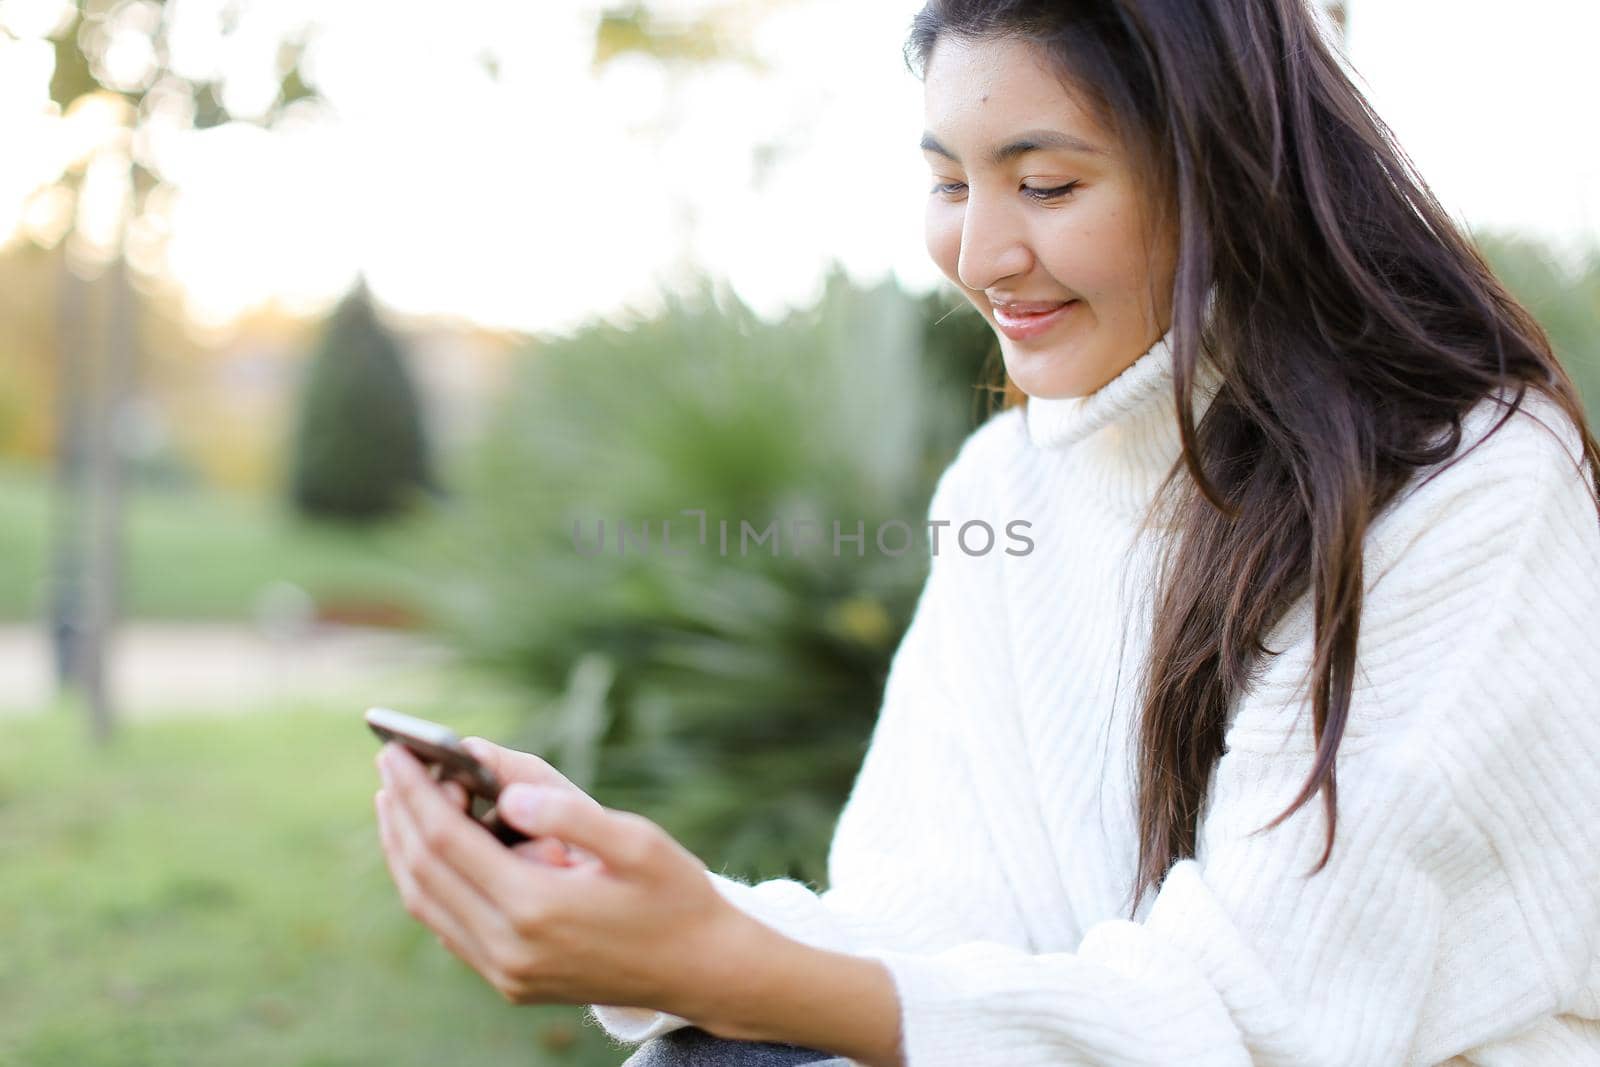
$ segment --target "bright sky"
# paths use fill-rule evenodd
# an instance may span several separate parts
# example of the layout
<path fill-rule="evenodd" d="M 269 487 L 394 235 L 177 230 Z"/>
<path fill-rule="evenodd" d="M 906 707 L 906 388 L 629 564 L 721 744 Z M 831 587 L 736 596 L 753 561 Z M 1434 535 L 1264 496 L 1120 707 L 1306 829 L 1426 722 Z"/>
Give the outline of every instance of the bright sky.
<path fill-rule="evenodd" d="M 830 259 L 864 280 L 891 272 L 916 289 L 937 282 L 921 240 L 927 171 L 916 144 L 922 128 L 920 83 L 901 65 L 900 44 L 918 0 L 790 0 L 762 25 L 757 42 L 771 75 L 715 68 L 675 82 L 644 60 L 619 62 L 596 80 L 587 71 L 598 0 L 460 0 L 430 5 L 361 0 L 276 0 L 251 6 L 259 23 L 227 57 L 194 43 L 185 62 L 247 71 L 274 29 L 314 11 L 324 26 L 310 71 L 337 113 L 271 133 L 241 124 L 170 138 L 161 150 L 177 184 L 168 264 L 201 320 L 220 323 L 272 295 L 308 312 L 322 309 L 363 270 L 379 298 L 406 311 L 443 313 L 527 331 L 562 330 L 593 314 L 644 306 L 685 255 L 730 282 L 742 298 L 767 315 L 812 298 Z M 1449 210 L 1475 227 L 1519 227 L 1564 242 L 1600 239 L 1600 139 L 1593 135 L 1592 43 L 1600 38 L 1600 5 L 1572 0 L 1522 0 L 1512 14 L 1492 0 L 1352 0 L 1350 55 L 1375 104 Z M 0 55 L 0 142 L 13 147 L 0 174 L 0 237 L 22 225 L 22 199 L 64 149 L 39 117 L 49 73 L 49 49 L 14 43 Z M 0 0 L 0 18 L 20 29 L 60 0 Z M 271 81 L 244 77 L 229 85 L 228 104 L 241 109 L 270 98 Z M 498 85 L 474 61 L 488 47 L 503 64 Z M 186 15 L 224 0 L 183 0 Z M 660 8 L 700 9 L 707 0 L 680 0 Z M 653 137 L 651 124 L 672 122 L 672 136 Z M 778 152 L 760 169 L 754 161 L 765 145 Z"/>

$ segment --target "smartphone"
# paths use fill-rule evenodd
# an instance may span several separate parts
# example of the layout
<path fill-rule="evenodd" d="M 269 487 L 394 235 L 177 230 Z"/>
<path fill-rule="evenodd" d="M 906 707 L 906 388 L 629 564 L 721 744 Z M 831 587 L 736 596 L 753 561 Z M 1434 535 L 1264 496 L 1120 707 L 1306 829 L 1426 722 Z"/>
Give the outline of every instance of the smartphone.
<path fill-rule="evenodd" d="M 469 794 L 470 813 L 503 843 L 509 846 L 528 840 L 528 836 L 501 819 L 495 806 L 501 787 L 495 775 L 468 750 L 454 731 L 441 724 L 381 707 L 372 707 L 365 712 L 365 722 L 382 741 L 394 741 L 403 745 L 427 767 L 435 781 L 457 781 Z"/>

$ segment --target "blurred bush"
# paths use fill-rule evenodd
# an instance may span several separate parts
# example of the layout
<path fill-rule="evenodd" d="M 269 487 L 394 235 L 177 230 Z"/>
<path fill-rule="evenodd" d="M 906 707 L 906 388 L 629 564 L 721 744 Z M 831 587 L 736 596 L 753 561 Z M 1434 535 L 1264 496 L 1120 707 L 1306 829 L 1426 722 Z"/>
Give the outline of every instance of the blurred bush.
<path fill-rule="evenodd" d="M 312 360 L 304 387 L 292 444 L 290 496 L 295 507 L 306 516 L 364 521 L 382 518 L 404 510 L 417 491 L 436 488 L 420 406 L 397 340 L 380 322 L 364 285 L 360 285 L 337 306 Z"/>
<path fill-rule="evenodd" d="M 446 574 L 439 612 L 470 657 L 519 678 L 534 696 L 526 733 L 510 742 L 540 752 L 609 805 L 648 813 L 711 864 L 755 877 L 782 873 L 822 881 L 826 848 L 877 715 L 886 673 L 927 570 L 925 515 L 934 482 L 983 408 L 972 387 L 985 358 L 997 354 L 987 324 L 971 309 L 948 315 L 949 297 L 914 298 L 888 282 L 863 291 L 834 270 L 817 305 L 770 324 L 707 281 L 689 296 L 668 295 L 664 312 L 640 322 L 595 325 L 535 349 L 488 434 L 486 446 L 436 536 Z M 909 525 L 909 548 L 895 556 L 878 549 L 878 525 L 897 518 Z M 788 539 L 796 519 L 811 519 L 823 543 L 799 550 Z M 740 523 L 760 532 L 779 520 L 779 544 L 740 543 Z M 907 543 L 906 531 L 890 526 L 883 539 L 891 553 Z M 863 545 L 832 540 L 835 519 L 846 536 L 865 530 Z M 625 551 L 618 552 L 617 523 L 629 529 Z M 663 525 L 669 522 L 671 553 L 663 551 Z"/>
<path fill-rule="evenodd" d="M 27 405 L 26 392 L 17 381 L 8 361 L 0 360 L 0 455 L 9 455 L 18 450 L 16 443 L 21 436 Z"/>
<path fill-rule="evenodd" d="M 1600 248 L 1592 248 L 1575 263 L 1564 262 L 1544 242 L 1515 234 L 1504 233 L 1479 236 L 1476 243 L 1506 288 L 1534 314 L 1548 333 L 1555 352 L 1583 392 L 1591 417 L 1600 426 Z"/>

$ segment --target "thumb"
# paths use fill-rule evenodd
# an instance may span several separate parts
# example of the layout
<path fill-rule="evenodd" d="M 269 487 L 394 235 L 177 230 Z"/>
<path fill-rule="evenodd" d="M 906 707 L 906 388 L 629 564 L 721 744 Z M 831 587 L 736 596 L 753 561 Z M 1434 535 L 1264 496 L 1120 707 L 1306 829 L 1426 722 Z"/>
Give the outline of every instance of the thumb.
<path fill-rule="evenodd" d="M 517 782 L 504 789 L 497 803 L 503 818 L 530 836 L 553 836 L 569 846 L 575 846 L 592 855 L 614 871 L 635 869 L 642 864 L 654 826 L 642 817 L 630 812 L 608 809 L 585 793 Z"/>

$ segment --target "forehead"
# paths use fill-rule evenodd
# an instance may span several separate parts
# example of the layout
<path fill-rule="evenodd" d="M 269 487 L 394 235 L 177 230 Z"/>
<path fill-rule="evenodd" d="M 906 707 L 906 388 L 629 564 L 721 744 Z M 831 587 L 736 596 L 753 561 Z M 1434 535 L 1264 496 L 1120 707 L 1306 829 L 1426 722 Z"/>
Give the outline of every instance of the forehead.
<path fill-rule="evenodd" d="M 1113 146 L 1087 106 L 1048 65 L 1038 46 L 1016 39 L 973 39 L 945 36 L 937 40 L 923 76 L 925 126 L 952 148 L 985 146 L 1018 130 L 1038 128 L 1060 130 L 1112 150 Z"/>

